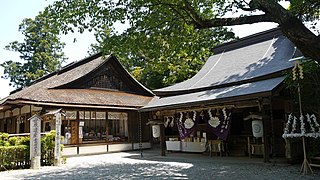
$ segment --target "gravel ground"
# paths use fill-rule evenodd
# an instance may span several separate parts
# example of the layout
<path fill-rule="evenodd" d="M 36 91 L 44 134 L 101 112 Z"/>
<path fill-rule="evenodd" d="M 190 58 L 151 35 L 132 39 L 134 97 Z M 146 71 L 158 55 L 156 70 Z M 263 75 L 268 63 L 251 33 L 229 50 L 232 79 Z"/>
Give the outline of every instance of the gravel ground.
<path fill-rule="evenodd" d="M 0 180 L 19 179 L 95 179 L 239 179 L 286 179 L 290 180 L 299 179 L 320 179 L 320 169 L 313 169 L 315 174 L 303 176 L 300 172 L 300 165 L 290 165 L 277 160 L 270 163 L 263 163 L 261 158 L 219 157 L 209 157 L 208 155 L 184 153 L 170 153 L 163 157 L 159 156 L 159 152 L 148 150 L 143 152 L 142 159 L 139 152 L 129 152 L 87 156 L 75 157 L 69 157 L 66 164 L 59 167 L 43 167 L 39 170 L 32 170 L 28 169 L 22 170 L 15 170 L 0 172 Z"/>

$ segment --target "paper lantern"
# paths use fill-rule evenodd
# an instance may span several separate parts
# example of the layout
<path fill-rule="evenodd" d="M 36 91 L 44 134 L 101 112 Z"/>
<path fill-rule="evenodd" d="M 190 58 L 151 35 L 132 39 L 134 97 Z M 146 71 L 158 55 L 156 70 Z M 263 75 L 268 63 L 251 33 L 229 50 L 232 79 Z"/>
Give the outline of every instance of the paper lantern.
<path fill-rule="evenodd" d="M 263 137 L 263 122 L 260 120 L 253 120 L 252 123 L 252 128 L 253 136 L 257 138 L 259 137 Z"/>
<path fill-rule="evenodd" d="M 156 138 L 160 137 L 160 125 L 153 125 L 152 128 L 153 137 Z"/>

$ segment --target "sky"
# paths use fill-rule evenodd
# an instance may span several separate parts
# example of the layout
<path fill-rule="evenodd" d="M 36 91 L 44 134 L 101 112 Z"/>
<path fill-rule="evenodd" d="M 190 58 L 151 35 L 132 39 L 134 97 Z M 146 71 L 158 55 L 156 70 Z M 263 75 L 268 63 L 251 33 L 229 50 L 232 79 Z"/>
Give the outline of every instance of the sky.
<path fill-rule="evenodd" d="M 9 60 L 18 61 L 20 60 L 18 52 L 15 52 L 4 50 L 4 47 L 13 41 L 23 42 L 24 36 L 18 31 L 18 27 L 24 18 L 33 18 L 48 5 L 55 0 L 8 0 L 1 2 L 0 11 L 0 24 L 2 25 L 0 29 L 0 63 L 2 63 Z M 89 49 L 90 44 L 94 43 L 95 41 L 93 34 L 87 33 L 82 34 L 70 34 L 61 38 L 61 41 L 66 43 L 64 51 L 68 60 L 66 63 L 67 64 L 71 62 L 80 60 L 88 56 L 87 52 Z M 232 27 L 232 28 L 237 36 L 242 37 L 276 27 L 276 23 L 261 23 L 257 24 L 237 26 Z M 7 80 L 0 78 L 0 99 L 10 95 L 8 94 L 16 88 L 9 86 L 9 80 Z M 3 74 L 3 68 L 0 68 L 0 76 L 4 75 Z M 74 44 L 73 39 L 77 37 L 77 41 Z"/>

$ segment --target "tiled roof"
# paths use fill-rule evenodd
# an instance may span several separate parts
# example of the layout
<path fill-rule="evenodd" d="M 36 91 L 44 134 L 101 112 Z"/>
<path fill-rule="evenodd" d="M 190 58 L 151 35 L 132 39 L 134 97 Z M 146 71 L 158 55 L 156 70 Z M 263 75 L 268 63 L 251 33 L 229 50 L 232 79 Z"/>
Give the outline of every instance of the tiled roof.
<path fill-rule="evenodd" d="M 255 82 L 232 86 L 227 87 L 208 90 L 198 92 L 179 95 L 164 97 L 155 97 L 145 106 L 140 111 L 147 111 L 164 108 L 177 108 L 193 106 L 204 104 L 205 102 L 216 103 L 229 98 L 237 97 L 241 97 L 246 95 L 250 95 L 262 93 L 269 93 L 281 83 L 284 79 L 284 77 L 279 77 Z"/>
<path fill-rule="evenodd" d="M 186 107 L 195 106 L 202 106 L 206 104 L 211 104 L 225 102 L 233 102 L 240 99 L 251 98 L 255 98 L 267 95 L 268 96 L 272 95 L 273 90 L 284 81 L 284 72 L 293 67 L 294 63 L 291 59 L 302 56 L 300 51 L 296 49 L 293 43 L 289 41 L 286 37 L 282 35 L 280 29 L 274 29 L 260 33 L 231 42 L 220 45 L 213 50 L 216 54 L 210 57 L 202 68 L 195 76 L 190 79 L 171 86 L 155 90 L 153 91 L 157 96 L 145 106 L 140 111 L 148 111 L 161 109 Z"/>
<path fill-rule="evenodd" d="M 238 47 L 231 43 L 226 46 L 220 46 L 219 49 L 220 53 L 209 57 L 209 58 L 203 67 L 195 76 L 188 80 L 165 88 L 154 90 L 157 95 L 169 94 L 175 92 L 192 90 L 207 88 L 215 88 L 215 86 L 226 86 L 233 83 L 238 83 L 242 81 L 254 80 L 256 78 L 279 72 L 292 67 L 294 62 L 288 60 L 300 54 L 300 52 L 295 48 L 294 44 L 285 37 L 276 33 L 275 35 L 269 35 L 269 39 L 264 39 L 259 42 L 253 42 L 253 44 L 246 43 L 246 46 L 238 46 Z M 234 44 L 242 43 L 239 39 Z M 245 41 L 249 41 L 251 39 L 245 39 Z M 251 37 L 255 39 L 259 37 Z"/>

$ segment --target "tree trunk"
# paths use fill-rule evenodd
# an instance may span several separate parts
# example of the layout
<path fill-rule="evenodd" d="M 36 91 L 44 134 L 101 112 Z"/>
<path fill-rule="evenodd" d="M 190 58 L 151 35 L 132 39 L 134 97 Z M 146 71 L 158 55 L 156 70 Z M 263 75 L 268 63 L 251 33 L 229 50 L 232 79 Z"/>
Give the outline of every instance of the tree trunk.
<path fill-rule="evenodd" d="M 234 18 L 221 18 L 205 19 L 200 16 L 191 5 L 187 3 L 185 10 L 193 17 L 193 21 L 190 22 L 197 28 L 202 29 L 214 27 L 229 26 L 249 24 L 263 22 L 273 22 L 278 23 L 284 35 L 291 41 L 295 44 L 298 49 L 302 52 L 304 56 L 312 59 L 320 63 L 320 36 L 316 35 L 312 32 L 303 24 L 301 20 L 296 17 L 290 12 L 282 7 L 277 1 L 273 0 L 252 0 L 249 4 L 251 10 L 260 10 L 266 13 L 262 15 L 242 16 Z"/>
<path fill-rule="evenodd" d="M 276 23 L 278 23 L 284 35 L 296 45 L 298 49 L 302 52 L 305 57 L 308 57 L 313 59 L 320 63 L 320 37 L 311 32 L 300 20 L 291 13 L 285 9 L 275 1 L 271 0 L 253 0 L 253 2 L 258 4 L 259 8 L 274 19 Z"/>

